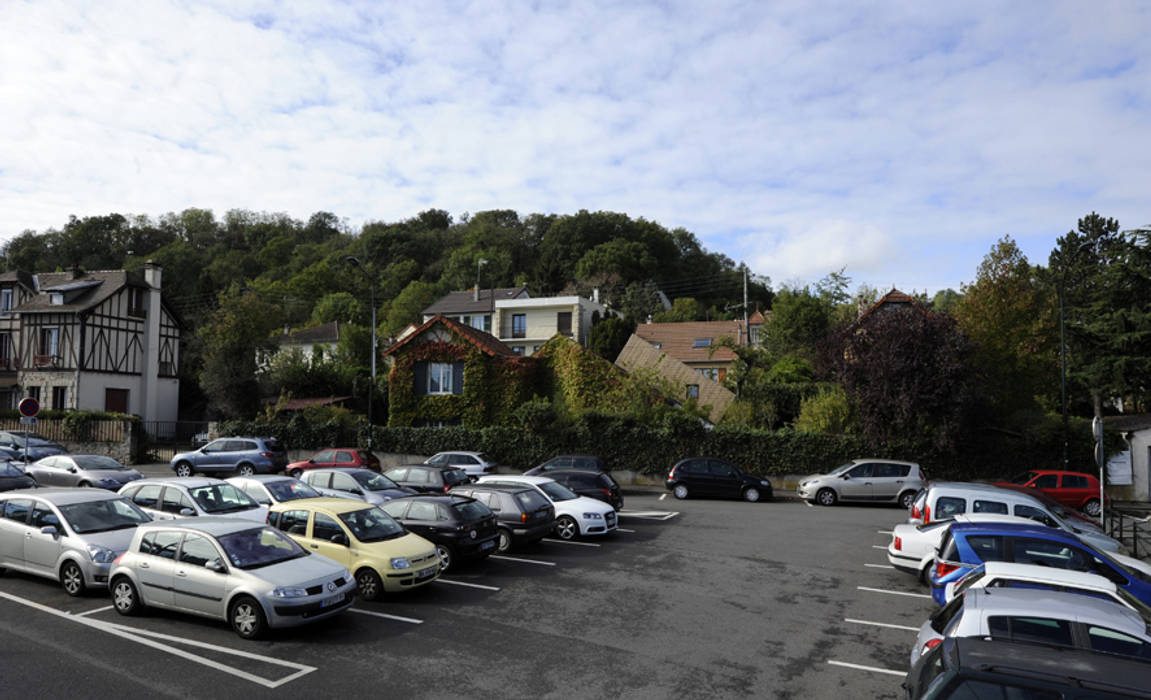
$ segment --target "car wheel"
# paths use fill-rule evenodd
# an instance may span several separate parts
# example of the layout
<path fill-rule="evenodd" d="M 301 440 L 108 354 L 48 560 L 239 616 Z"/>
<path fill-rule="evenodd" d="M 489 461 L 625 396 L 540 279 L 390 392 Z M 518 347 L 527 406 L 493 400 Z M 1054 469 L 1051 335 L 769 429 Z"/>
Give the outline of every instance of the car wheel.
<path fill-rule="evenodd" d="M 1083 512 L 1092 517 L 1098 517 L 1101 512 L 1100 501 L 1097 499 L 1091 499 L 1084 504 L 1083 508 Z"/>
<path fill-rule="evenodd" d="M 562 540 L 572 540 L 579 532 L 578 525 L 574 519 L 566 515 L 564 515 L 557 519 L 554 530 L 556 535 Z"/>
<path fill-rule="evenodd" d="M 298 469 L 294 469 L 287 474 L 292 477 L 298 479 L 302 476 L 302 470 Z"/>
<path fill-rule="evenodd" d="M 919 575 L 919 579 L 922 584 L 926 586 L 930 587 L 930 574 L 932 567 L 931 563 L 923 568 Z"/>
<path fill-rule="evenodd" d="M 677 499 L 682 500 L 686 499 L 689 495 L 688 488 L 683 484 L 676 484 L 673 489 L 673 494 Z"/>
<path fill-rule="evenodd" d="M 72 596 L 79 596 L 83 594 L 85 587 L 83 573 L 77 564 L 71 561 L 67 561 L 61 566 L 60 573 L 60 581 L 62 586 L 67 593 Z"/>
<path fill-rule="evenodd" d="M 913 491 L 907 491 L 900 495 L 899 502 L 900 507 L 905 510 L 910 510 L 914 502 L 917 493 Z"/>
<path fill-rule="evenodd" d="M 818 491 L 816 497 L 816 502 L 823 506 L 831 506 L 835 505 L 838 499 L 837 495 L 833 489 L 825 488 Z"/>
<path fill-rule="evenodd" d="M 118 613 L 127 616 L 131 616 L 137 614 L 143 606 L 139 598 L 136 588 L 126 576 L 120 576 L 112 581 L 111 589 L 114 606 Z"/>
<path fill-rule="evenodd" d="M 453 557 L 452 550 L 445 545 L 437 544 L 436 546 L 436 550 L 441 560 L 441 570 L 446 571 L 450 568 Z"/>
<path fill-rule="evenodd" d="M 242 464 L 238 466 L 237 471 L 238 475 L 246 477 L 252 476 L 255 472 L 254 468 L 249 464 Z"/>
<path fill-rule="evenodd" d="M 266 627 L 266 620 L 262 608 L 257 601 L 250 597 L 243 596 L 232 603 L 229 615 L 229 620 L 235 632 L 243 639 L 255 639 L 262 635 Z"/>
<path fill-rule="evenodd" d="M 499 552 L 505 552 L 509 551 L 512 545 L 512 538 L 510 533 L 500 528 L 497 543 L 497 548 Z"/>
<path fill-rule="evenodd" d="M 743 493 L 743 498 L 749 502 L 758 502 L 760 499 L 760 492 L 758 488 L 754 487 L 747 487 Z"/>
<path fill-rule="evenodd" d="M 355 578 L 359 595 L 362 599 L 370 601 L 376 600 L 381 596 L 383 589 L 381 580 L 378 574 L 373 570 L 369 568 L 364 568 L 357 572 Z"/>
<path fill-rule="evenodd" d="M 194 473 L 194 471 L 191 464 L 187 462 L 179 462 L 175 468 L 175 473 L 177 477 L 191 477 Z"/>
<path fill-rule="evenodd" d="M 90 482 L 84 481 L 77 483 L 78 488 L 89 488 L 92 486 Z"/>

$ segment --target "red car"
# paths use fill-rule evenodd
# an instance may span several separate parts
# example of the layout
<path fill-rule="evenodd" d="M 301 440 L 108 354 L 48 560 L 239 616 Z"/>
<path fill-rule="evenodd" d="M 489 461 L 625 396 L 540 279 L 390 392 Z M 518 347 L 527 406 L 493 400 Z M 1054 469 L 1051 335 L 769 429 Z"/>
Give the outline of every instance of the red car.
<path fill-rule="evenodd" d="M 312 469 L 338 467 L 359 468 L 366 468 L 379 473 L 381 469 L 380 461 L 375 455 L 363 449 L 353 448 L 335 448 L 320 451 L 307 460 L 291 463 L 284 469 L 288 475 L 298 478 L 303 472 Z"/>
<path fill-rule="evenodd" d="M 1093 475 L 1076 472 L 1059 470 L 1031 470 L 1017 476 L 1008 482 L 999 482 L 994 485 L 1019 487 L 1025 489 L 1035 489 L 1049 496 L 1065 506 L 1080 510 L 1094 517 L 1098 517 L 1100 513 L 1100 485 L 1098 479 Z"/>

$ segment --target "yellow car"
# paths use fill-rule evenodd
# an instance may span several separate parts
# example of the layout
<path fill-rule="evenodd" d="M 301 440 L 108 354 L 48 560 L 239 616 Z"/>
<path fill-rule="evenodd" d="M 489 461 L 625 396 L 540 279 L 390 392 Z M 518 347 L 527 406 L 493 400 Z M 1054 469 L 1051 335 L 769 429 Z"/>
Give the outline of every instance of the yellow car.
<path fill-rule="evenodd" d="M 306 548 L 341 563 L 353 572 L 360 597 L 374 601 L 384 592 L 392 593 L 412 589 L 436 580 L 441 572 L 441 560 L 433 543 L 407 531 L 398 522 L 378 507 L 361 501 L 338 498 L 313 498 L 279 503 L 271 507 L 268 517 L 268 524 L 279 529 Z"/>

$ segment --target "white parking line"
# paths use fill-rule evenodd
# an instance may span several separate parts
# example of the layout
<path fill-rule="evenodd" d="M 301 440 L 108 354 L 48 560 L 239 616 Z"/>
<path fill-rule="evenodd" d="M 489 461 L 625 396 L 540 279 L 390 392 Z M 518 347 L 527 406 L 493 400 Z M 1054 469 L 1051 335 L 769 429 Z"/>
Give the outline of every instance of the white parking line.
<path fill-rule="evenodd" d="M 857 589 L 865 591 L 911 597 L 931 599 L 932 595 L 881 589 L 873 588 L 861 586 L 857 586 Z"/>
<path fill-rule="evenodd" d="M 441 577 L 435 582 L 480 589 L 484 590 L 497 591 L 501 590 L 499 587 L 460 581 L 450 579 L 446 579 Z"/>
<path fill-rule="evenodd" d="M 645 519 L 662 520 L 668 520 L 678 515 L 679 511 L 619 511 L 619 517 L 636 517 Z"/>
<path fill-rule="evenodd" d="M 93 620 L 57 610 L 41 604 L 0 591 L 0 597 L 61 618 L 66 619 L 115 636 L 177 656 L 182 659 L 206 666 L 270 688 L 275 688 L 316 670 L 318 668 L 270 657 L 177 637 L 133 628 L 122 625 Z M 187 649 L 165 644 L 145 637 L 170 640 L 183 645 L 211 649 L 217 653 L 223 653 L 294 669 L 294 673 L 277 680 L 268 679 L 208 658 L 189 653 Z"/>
<path fill-rule="evenodd" d="M 595 543 L 590 543 L 555 539 L 549 538 L 543 538 L 542 541 L 552 543 L 557 543 L 566 544 L 589 547 L 601 547 L 601 544 Z"/>
<path fill-rule="evenodd" d="M 895 629 L 918 632 L 920 628 L 911 626 L 877 622 L 854 619 L 849 618 L 845 618 L 844 622 Z"/>
<path fill-rule="evenodd" d="M 808 501 L 804 501 L 804 503 L 807 507 L 812 508 L 814 507 L 812 503 Z"/>
<path fill-rule="evenodd" d="M 103 607 L 79 613 L 73 614 L 77 617 L 81 617 L 105 611 L 114 609 L 114 606 L 110 605 Z"/>
<path fill-rule="evenodd" d="M 870 568 L 890 569 L 894 569 L 895 567 L 891 565 L 881 564 L 872 564 L 868 563 L 863 566 Z"/>
<path fill-rule="evenodd" d="M 888 548 L 887 546 L 881 545 L 872 545 L 872 548 L 877 549 L 883 550 L 887 550 Z"/>
<path fill-rule="evenodd" d="M 489 559 L 496 559 L 516 562 L 534 564 L 548 566 L 555 566 L 556 564 L 552 562 L 528 559 L 498 555 L 490 555 Z"/>
<path fill-rule="evenodd" d="M 904 677 L 907 675 L 907 671 L 900 671 L 844 662 L 833 660 L 828 660 L 828 664 L 849 668 L 874 672 Z"/>
<path fill-rule="evenodd" d="M 877 530 L 876 532 L 879 534 L 893 534 L 893 530 Z"/>
<path fill-rule="evenodd" d="M 667 494 L 665 493 L 660 496 L 658 500 L 663 501 L 667 496 Z"/>
<path fill-rule="evenodd" d="M 616 527 L 616 532 L 629 533 L 634 533 L 637 531 L 629 529 L 621 528 L 620 528 Z"/>
<path fill-rule="evenodd" d="M 355 608 L 350 608 L 348 612 L 358 613 L 392 620 L 414 624 L 421 624 L 424 622 L 418 619 L 392 615 L 383 613 Z"/>

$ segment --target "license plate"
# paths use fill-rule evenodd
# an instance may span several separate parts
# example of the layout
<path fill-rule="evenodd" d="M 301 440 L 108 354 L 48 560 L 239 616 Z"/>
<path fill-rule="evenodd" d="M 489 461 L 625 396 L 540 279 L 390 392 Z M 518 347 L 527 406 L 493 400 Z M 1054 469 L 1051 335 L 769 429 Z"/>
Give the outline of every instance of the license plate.
<path fill-rule="evenodd" d="M 338 604 L 344 599 L 344 595 L 337 595 L 325 599 L 321 601 L 320 606 L 322 608 L 330 607 Z"/>
<path fill-rule="evenodd" d="M 417 577 L 419 579 L 423 579 L 428 578 L 432 576 L 438 571 L 438 567 L 432 567 L 425 569 L 418 572 Z"/>
<path fill-rule="evenodd" d="M 481 544 L 480 551 L 493 548 L 495 545 L 495 540 L 490 540 Z"/>

